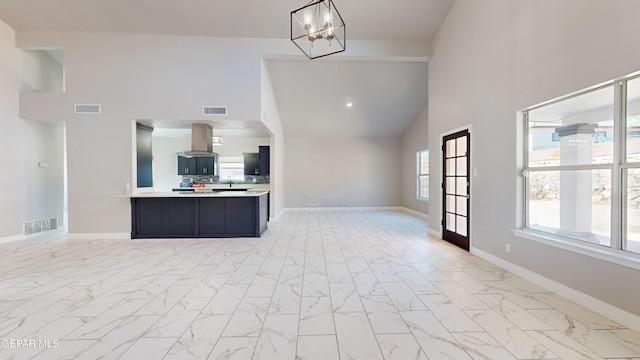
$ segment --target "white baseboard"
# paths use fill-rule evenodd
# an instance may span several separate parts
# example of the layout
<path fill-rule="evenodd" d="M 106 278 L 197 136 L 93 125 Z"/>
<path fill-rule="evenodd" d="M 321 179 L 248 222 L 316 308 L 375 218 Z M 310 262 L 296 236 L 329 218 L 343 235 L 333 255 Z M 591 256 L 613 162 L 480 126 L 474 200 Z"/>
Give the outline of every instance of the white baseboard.
<path fill-rule="evenodd" d="M 276 222 L 280 219 L 282 215 L 285 211 L 287 209 L 281 209 L 276 215 L 274 218 L 273 216 L 271 222 Z"/>
<path fill-rule="evenodd" d="M 64 228 L 61 227 L 55 230 L 47 231 L 29 235 L 19 234 L 8 236 L 0 238 L 0 244 L 4 244 L 19 241 L 38 238 L 45 238 L 50 236 L 59 234 L 64 232 Z"/>
<path fill-rule="evenodd" d="M 17 235 L 13 235 L 0 238 L 0 244 L 4 244 L 8 243 L 22 240 L 26 239 L 26 236 L 22 234 L 15 234 Z"/>
<path fill-rule="evenodd" d="M 636 332 L 640 332 L 640 316 L 634 314 L 626 311 L 586 294 L 526 269 L 509 262 L 503 259 L 473 247 L 469 251 L 474 255 L 515 274 L 525 279 L 568 299 L 618 323 Z"/>
<path fill-rule="evenodd" d="M 430 228 L 428 230 L 429 235 L 433 236 L 439 239 L 443 238 L 442 237 L 442 233 L 440 231 Z"/>
<path fill-rule="evenodd" d="M 426 221 L 430 220 L 429 219 L 429 215 L 415 210 L 410 208 L 404 207 L 403 208 L 402 206 L 401 211 L 420 218 Z"/>
<path fill-rule="evenodd" d="M 69 233 L 67 238 L 71 240 L 131 240 L 131 233 Z"/>
<path fill-rule="evenodd" d="M 345 207 L 291 207 L 283 209 L 283 211 L 364 211 L 371 210 L 375 211 L 376 210 L 397 211 L 401 211 L 405 208 L 396 206 L 391 207 L 350 207 Z"/>

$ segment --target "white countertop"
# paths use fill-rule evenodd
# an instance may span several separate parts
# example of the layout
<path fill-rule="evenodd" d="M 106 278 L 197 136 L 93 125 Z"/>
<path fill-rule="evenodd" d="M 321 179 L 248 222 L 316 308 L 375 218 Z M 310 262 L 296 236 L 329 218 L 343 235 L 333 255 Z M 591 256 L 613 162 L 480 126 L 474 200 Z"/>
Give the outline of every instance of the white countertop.
<path fill-rule="evenodd" d="M 175 197 L 177 198 L 192 197 L 256 197 L 267 193 L 270 191 L 254 191 L 251 190 L 247 191 L 239 191 L 195 192 L 182 192 L 178 191 L 172 192 L 155 192 L 139 193 L 135 194 L 125 195 L 125 197 L 136 198 L 158 198 Z"/>
<path fill-rule="evenodd" d="M 255 190 L 270 190 L 270 184 L 266 183 L 233 183 L 231 188 L 246 189 Z M 205 183 L 204 188 L 198 187 L 197 188 L 191 187 L 186 187 L 181 189 L 194 189 L 198 190 L 207 189 L 218 189 L 229 188 L 229 184 L 223 184 L 219 183 L 213 184 L 209 184 Z M 175 186 L 176 189 L 180 188 L 179 186 Z"/>

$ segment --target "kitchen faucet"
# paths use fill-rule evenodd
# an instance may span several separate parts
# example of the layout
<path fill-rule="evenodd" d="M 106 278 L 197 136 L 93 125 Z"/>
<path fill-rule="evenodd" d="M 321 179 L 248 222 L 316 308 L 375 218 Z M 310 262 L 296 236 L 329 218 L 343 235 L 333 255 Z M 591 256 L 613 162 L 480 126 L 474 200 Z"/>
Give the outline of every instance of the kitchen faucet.
<path fill-rule="evenodd" d="M 229 176 L 228 179 L 229 187 L 232 187 L 231 176 Z"/>

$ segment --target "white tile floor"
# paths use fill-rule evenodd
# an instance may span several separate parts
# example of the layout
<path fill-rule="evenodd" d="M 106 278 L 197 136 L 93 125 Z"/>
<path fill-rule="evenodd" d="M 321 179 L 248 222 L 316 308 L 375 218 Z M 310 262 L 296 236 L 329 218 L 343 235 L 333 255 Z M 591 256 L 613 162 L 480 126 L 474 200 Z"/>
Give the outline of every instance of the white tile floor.
<path fill-rule="evenodd" d="M 640 335 L 444 242 L 426 237 L 427 225 L 419 219 L 396 212 L 374 211 L 288 211 L 261 239 L 220 239 L 100 241 L 32 240 L 0 245 L 2 256 L 0 274 L 0 359 L 350 359 L 572 359 L 640 359 Z"/>

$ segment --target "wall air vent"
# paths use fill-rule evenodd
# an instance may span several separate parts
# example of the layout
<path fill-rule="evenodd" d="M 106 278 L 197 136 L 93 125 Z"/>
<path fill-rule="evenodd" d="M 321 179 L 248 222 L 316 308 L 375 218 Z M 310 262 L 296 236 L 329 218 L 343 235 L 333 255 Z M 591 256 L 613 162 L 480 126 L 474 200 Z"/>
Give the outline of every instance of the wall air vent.
<path fill-rule="evenodd" d="M 225 106 L 203 106 L 202 109 L 202 115 L 227 115 L 227 107 Z"/>
<path fill-rule="evenodd" d="M 101 105 L 99 104 L 75 104 L 74 107 L 74 112 L 77 114 L 100 114 L 101 112 Z"/>
<path fill-rule="evenodd" d="M 24 235 L 30 235 L 38 233 L 58 229 L 58 219 L 54 217 L 54 218 L 35 220 L 24 222 Z"/>

